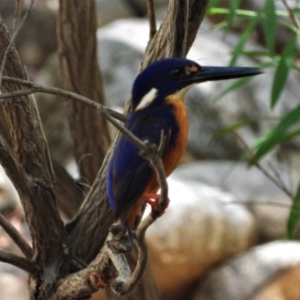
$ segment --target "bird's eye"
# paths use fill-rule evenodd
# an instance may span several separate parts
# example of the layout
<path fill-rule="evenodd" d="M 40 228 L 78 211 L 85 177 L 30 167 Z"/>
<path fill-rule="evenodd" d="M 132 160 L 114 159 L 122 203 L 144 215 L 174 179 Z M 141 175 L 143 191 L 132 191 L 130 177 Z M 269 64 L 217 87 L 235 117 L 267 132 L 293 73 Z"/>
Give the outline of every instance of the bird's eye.
<path fill-rule="evenodd" d="M 172 69 L 170 72 L 170 76 L 176 79 L 176 78 L 180 78 L 183 74 L 183 71 L 180 69 Z"/>

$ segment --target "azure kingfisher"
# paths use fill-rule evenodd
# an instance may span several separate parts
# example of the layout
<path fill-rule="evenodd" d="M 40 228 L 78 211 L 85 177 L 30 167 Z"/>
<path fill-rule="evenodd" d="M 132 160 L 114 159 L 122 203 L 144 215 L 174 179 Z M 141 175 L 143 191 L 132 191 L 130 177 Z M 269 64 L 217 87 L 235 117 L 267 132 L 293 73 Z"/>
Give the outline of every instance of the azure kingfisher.
<path fill-rule="evenodd" d="M 202 82 L 236 78 L 260 74 L 261 70 L 257 68 L 243 67 L 219 67 L 201 66 L 192 60 L 177 58 L 169 58 L 159 60 L 151 64 L 138 75 L 133 85 L 131 97 L 131 111 L 128 116 L 125 126 L 130 132 L 143 141 L 147 141 L 151 144 L 160 145 L 162 132 L 170 133 L 168 140 L 165 144 L 162 153 L 162 160 L 165 170 L 166 176 L 170 175 L 176 167 L 184 153 L 187 144 L 188 124 L 188 118 L 184 101 L 185 94 L 194 85 Z M 119 220 L 128 228 L 132 229 L 136 217 L 145 203 L 153 204 L 159 197 L 155 197 L 159 185 L 154 171 L 145 158 L 141 156 L 139 148 L 125 136 L 121 135 L 109 164 L 107 179 L 107 188 L 109 200 L 114 212 L 115 221 Z"/>

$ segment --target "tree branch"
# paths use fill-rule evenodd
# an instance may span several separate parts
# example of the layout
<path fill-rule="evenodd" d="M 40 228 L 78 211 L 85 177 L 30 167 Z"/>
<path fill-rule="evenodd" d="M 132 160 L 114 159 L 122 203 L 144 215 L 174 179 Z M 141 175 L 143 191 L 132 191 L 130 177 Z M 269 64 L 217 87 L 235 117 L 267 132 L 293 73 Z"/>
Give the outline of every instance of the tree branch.
<path fill-rule="evenodd" d="M 34 1 L 35 0 L 31 0 L 31 1 L 20 23 L 17 29 L 15 30 L 14 31 L 13 35 L 8 45 L 5 50 L 1 64 L 0 69 L 0 88 L 2 85 L 2 78 L 4 69 L 7 59 L 8 54 L 11 50 L 14 45 L 15 40 L 27 17 L 33 5 Z M 15 21 L 16 19 L 17 9 L 19 5 L 17 3 L 15 15 Z M 15 22 L 14 25 L 15 27 Z"/>
<path fill-rule="evenodd" d="M 104 110 L 115 119 L 125 122 L 127 118 L 124 114 L 119 113 L 102 105 L 102 104 L 96 102 L 88 98 L 69 91 L 57 88 L 43 86 L 29 81 L 11 77 L 3 76 L 3 81 L 17 84 L 23 86 L 29 87 L 29 89 L 20 89 L 12 91 L 8 93 L 4 93 L 0 94 L 0 99 L 4 99 L 8 98 L 21 96 L 33 94 L 38 92 L 56 95 L 71 99 L 73 99 L 81 102 L 85 105 L 87 105 L 95 109 L 100 110 Z"/>
<path fill-rule="evenodd" d="M 31 275 L 32 277 L 37 278 L 38 273 L 38 269 L 37 268 L 32 262 L 27 259 L 8 252 L 0 249 L 0 261 L 11 264 L 23 270 Z"/>
<path fill-rule="evenodd" d="M 94 107 L 98 107 L 100 111 L 108 121 L 112 123 L 115 127 L 127 137 L 142 151 L 142 155 L 147 159 L 156 172 L 161 189 L 161 194 L 157 210 L 151 213 L 141 225 L 141 229 L 139 229 L 137 237 L 138 253 L 138 261 L 134 272 L 131 277 L 127 280 L 129 282 L 124 281 L 126 277 L 130 273 L 126 272 L 124 276 L 122 271 L 120 273 L 120 278 L 118 277 L 115 282 L 114 287 L 115 292 L 120 295 L 127 294 L 133 290 L 141 278 L 146 266 L 147 258 L 147 248 L 144 239 L 146 229 L 161 215 L 162 211 L 166 208 L 168 200 L 168 188 L 164 168 L 161 159 L 162 152 L 165 144 L 169 139 L 169 132 L 166 136 L 162 133 L 161 141 L 159 147 L 140 140 L 128 130 L 117 122 L 105 109 L 105 107 L 85 98 L 66 91 L 60 90 L 60 95 L 65 95 L 70 96 L 71 93 L 73 98 L 88 103 Z M 113 261 L 115 258 L 115 263 L 121 266 L 119 270 L 128 270 L 123 265 L 117 262 L 124 261 L 124 257 L 113 257 L 111 251 L 106 249 L 106 250 Z M 42 91 L 51 90 L 55 88 L 44 88 L 40 86 L 33 90 Z M 12 92 L 15 93 L 27 93 L 28 91 L 33 92 L 32 88 L 29 91 L 23 90 Z M 89 267 L 87 273 L 95 272 L 93 263 L 93 268 Z M 11 93 L 0 95 L 0 99 L 3 97 L 10 97 Z M 65 284 L 69 285 L 71 284 L 67 283 Z"/>
<path fill-rule="evenodd" d="M 283 3 L 287 10 L 289 14 L 290 18 L 294 24 L 296 28 L 300 30 L 300 25 L 299 21 L 295 15 L 293 11 L 286 0 L 282 0 Z"/>
<path fill-rule="evenodd" d="M 141 66 L 141 71 L 152 62 L 158 59 L 166 57 L 185 57 L 189 50 L 196 36 L 199 27 L 204 17 L 209 0 L 170 0 L 167 14 L 162 23 L 158 31 L 148 45 Z"/>
<path fill-rule="evenodd" d="M 83 201 L 84 197 L 84 192 L 79 184 L 78 185 L 65 169 L 64 167 L 54 160 L 52 160 L 53 164 L 54 171 L 56 178 L 55 192 L 56 194 L 57 205 L 59 209 L 68 220 L 71 220 L 75 215 Z"/>
<path fill-rule="evenodd" d="M 234 134 L 238 140 L 243 146 L 247 152 L 247 153 L 249 156 L 249 163 L 253 164 L 254 165 L 272 182 L 282 191 L 293 201 L 294 201 L 294 196 L 292 192 L 288 190 L 288 188 L 282 183 L 268 172 L 259 162 L 256 158 L 255 155 L 251 149 L 240 135 L 235 131 L 233 131 Z"/>
<path fill-rule="evenodd" d="M 0 213 L 0 224 L 5 231 L 11 238 L 16 244 L 20 249 L 25 256 L 26 258 L 31 259 L 32 257 L 32 249 L 28 243 L 26 241 L 15 227 Z"/>
<path fill-rule="evenodd" d="M 147 0 L 147 5 L 149 20 L 149 29 L 150 27 L 149 40 L 150 40 L 154 37 L 157 31 L 156 23 L 155 8 L 154 1 L 152 0 Z"/>
<path fill-rule="evenodd" d="M 97 28 L 96 21 L 96 12 L 94 0 L 60 0 L 60 8 L 58 16 L 59 29 L 58 36 L 60 61 L 63 84 L 63 88 L 81 95 L 93 100 L 94 102 L 103 104 L 105 103 L 102 85 L 102 79 L 98 68 L 96 46 L 96 32 Z M 91 186 L 101 165 L 110 144 L 110 136 L 107 121 L 93 109 L 79 102 L 69 101 L 67 107 L 69 125 L 74 147 L 74 151 L 75 159 L 78 165 L 81 180 Z M 83 187 L 86 192 L 89 189 Z"/>
<path fill-rule="evenodd" d="M 57 209 L 55 200 L 54 185 L 55 180 L 47 144 L 34 98 L 30 97 L 21 96 L 1 101 L 5 118 L 8 126 L 14 148 L 13 151 L 19 164 L 6 165 L 6 171 L 15 184 L 24 208 L 26 221 L 27 221 L 33 242 L 33 258 L 38 260 L 46 264 L 56 263 L 63 253 L 64 228 Z M 19 55 L 13 47 L 7 56 L 7 62 L 4 69 L 4 75 L 11 75 L 18 78 L 27 79 L 26 73 L 20 61 Z M 0 57 L 3 57 L 5 49 L 7 49 L 11 39 L 10 35 L 1 18 L 0 20 Z M 2 86 L 2 93 L 21 89 L 20 85 L 13 83 L 4 82 Z M 2 153 L 6 151 L 5 147 L 2 141 Z M 17 177 L 26 179 L 24 182 L 17 180 Z M 13 165 L 17 169 L 9 170 Z M 43 245 L 39 242 L 43 240 Z"/>

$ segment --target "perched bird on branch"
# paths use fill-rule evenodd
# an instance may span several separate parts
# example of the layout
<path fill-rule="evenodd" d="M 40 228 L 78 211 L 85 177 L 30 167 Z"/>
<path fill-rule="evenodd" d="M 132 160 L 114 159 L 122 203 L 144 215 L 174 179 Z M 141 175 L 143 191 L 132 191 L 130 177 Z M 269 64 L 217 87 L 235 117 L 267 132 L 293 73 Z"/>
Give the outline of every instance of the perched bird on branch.
<path fill-rule="evenodd" d="M 178 164 L 186 148 L 188 129 L 188 118 L 184 101 L 185 94 L 194 85 L 202 82 L 236 78 L 260 74 L 261 70 L 256 68 L 240 67 L 215 67 L 201 66 L 192 60 L 177 58 L 170 58 L 157 61 L 150 65 L 138 75 L 133 85 L 131 97 L 131 112 L 128 116 L 125 126 L 128 130 L 142 141 L 146 141 L 159 147 L 162 137 L 162 132 L 168 136 L 161 153 L 166 176 L 170 175 Z M 114 211 L 114 220 L 119 220 L 125 225 L 132 229 L 136 215 L 145 202 L 151 204 L 153 210 L 160 196 L 156 194 L 159 187 L 155 172 L 147 160 L 142 156 L 139 148 L 123 134 L 117 144 L 109 166 L 107 180 L 107 189 L 110 203 Z"/>

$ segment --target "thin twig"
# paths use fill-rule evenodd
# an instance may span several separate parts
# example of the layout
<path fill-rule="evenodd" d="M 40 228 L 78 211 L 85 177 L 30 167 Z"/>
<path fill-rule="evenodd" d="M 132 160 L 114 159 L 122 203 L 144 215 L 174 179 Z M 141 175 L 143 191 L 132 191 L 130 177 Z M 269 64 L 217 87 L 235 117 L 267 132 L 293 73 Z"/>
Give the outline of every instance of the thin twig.
<path fill-rule="evenodd" d="M 21 90 L 17 90 L 12 92 L 6 93 L 0 95 L 0 99 L 15 97 L 25 95 L 33 94 L 38 92 L 58 95 L 76 100 L 91 106 L 96 109 L 112 124 L 127 137 L 140 149 L 146 153 L 153 152 L 149 147 L 148 143 L 144 142 L 139 139 L 123 126 L 115 120 L 116 115 L 124 120 L 127 117 L 114 111 L 114 117 L 111 115 L 111 110 L 106 108 L 106 107 L 87 98 L 79 95 L 75 93 L 67 91 L 57 88 L 50 87 L 46 87 L 32 83 L 33 82 L 26 81 L 19 79 L 3 76 L 3 79 L 12 82 L 22 85 L 32 87 L 29 89 Z M 151 157 L 156 155 L 150 154 Z"/>
<path fill-rule="evenodd" d="M 284 189 L 288 190 L 288 188 L 285 183 L 282 177 L 274 165 L 270 162 L 268 162 L 268 165 L 271 171 L 273 172 L 274 176 L 278 182 L 278 186 L 279 185 Z"/>
<path fill-rule="evenodd" d="M 19 16 L 21 11 L 21 2 L 20 0 L 16 0 L 17 3 L 16 4 L 14 15 L 13 31 L 14 34 L 15 32 L 17 27 L 18 19 Z M 24 4 L 24 0 L 22 2 L 22 4 Z"/>
<path fill-rule="evenodd" d="M 30 246 L 15 227 L 0 213 L 0 224 L 5 231 L 17 245 L 25 256 L 26 258 L 31 259 L 32 257 L 32 249 Z"/>
<path fill-rule="evenodd" d="M 292 192 L 289 191 L 286 187 L 281 185 L 276 178 L 273 177 L 268 171 L 263 168 L 257 160 L 253 152 L 252 151 L 243 139 L 237 132 L 233 131 L 233 132 L 236 137 L 244 147 L 249 155 L 250 157 L 250 161 L 271 181 L 281 190 L 293 201 L 294 201 L 294 197 Z"/>
<path fill-rule="evenodd" d="M 72 92 L 57 88 L 50 87 L 46 87 L 29 81 L 16 78 L 9 77 L 7 76 L 3 76 L 3 81 L 15 83 L 24 86 L 28 87 L 31 89 L 21 90 L 16 90 L 9 93 L 5 93 L 0 95 L 0 99 L 8 98 L 13 97 L 32 94 L 37 92 L 44 93 L 52 94 L 61 96 L 79 101 L 96 109 L 101 110 L 101 109 L 107 111 L 113 118 L 117 119 L 122 122 L 126 122 L 127 118 L 124 114 L 119 113 L 104 106 L 96 102 Z"/>
<path fill-rule="evenodd" d="M 4 71 L 5 66 L 8 54 L 11 50 L 14 44 L 14 42 L 27 17 L 33 5 L 34 1 L 35 0 L 31 0 L 31 1 L 20 23 L 17 29 L 13 34 L 12 36 L 9 44 L 5 50 L 1 64 L 0 71 L 0 89 L 2 85 L 3 70 Z"/>
<path fill-rule="evenodd" d="M 34 263 L 32 262 L 26 258 L 20 257 L 16 255 L 3 250 L 0 250 L 0 261 L 11 264 L 23 270 L 28 273 L 35 278 L 37 278 L 38 270 Z"/>
<path fill-rule="evenodd" d="M 190 1 L 188 0 L 186 0 L 186 6 L 185 10 L 186 10 L 185 14 L 184 25 L 184 31 L 183 44 L 181 52 L 181 57 L 185 57 L 185 56 L 187 52 L 187 42 L 189 26 L 189 18 L 190 10 L 189 12 L 190 6 Z"/>
<path fill-rule="evenodd" d="M 147 0 L 147 5 L 149 20 L 150 33 L 149 34 L 150 42 L 155 35 L 157 31 L 156 19 L 155 12 L 155 8 L 154 1 L 152 0 Z"/>
<path fill-rule="evenodd" d="M 296 28 L 300 30 L 300 24 L 292 9 L 290 7 L 286 0 L 282 0 L 283 3 L 287 10 L 289 14 L 290 18 L 294 24 Z"/>

